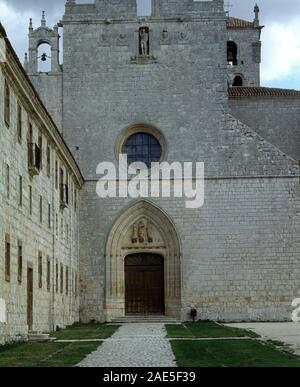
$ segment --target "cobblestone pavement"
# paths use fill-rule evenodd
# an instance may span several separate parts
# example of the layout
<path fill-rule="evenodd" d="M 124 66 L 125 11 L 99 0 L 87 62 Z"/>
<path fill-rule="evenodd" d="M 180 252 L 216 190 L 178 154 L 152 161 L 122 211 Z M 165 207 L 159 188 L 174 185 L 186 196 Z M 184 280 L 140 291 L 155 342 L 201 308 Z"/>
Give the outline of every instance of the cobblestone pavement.
<path fill-rule="evenodd" d="M 144 323 L 136 324 L 123 324 L 120 328 L 111 338 L 107 340 L 94 352 L 87 356 L 82 362 L 77 365 L 80 367 L 168 367 L 176 367 L 175 359 L 169 342 L 166 337 L 166 332 L 164 324 L 156 323 Z"/>

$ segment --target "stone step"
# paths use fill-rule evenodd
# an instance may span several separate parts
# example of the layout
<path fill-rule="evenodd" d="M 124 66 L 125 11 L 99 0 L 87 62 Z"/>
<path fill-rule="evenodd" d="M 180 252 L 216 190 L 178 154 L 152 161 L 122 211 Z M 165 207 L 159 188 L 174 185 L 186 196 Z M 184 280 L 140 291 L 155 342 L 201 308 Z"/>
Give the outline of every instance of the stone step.
<path fill-rule="evenodd" d="M 158 323 L 171 324 L 175 324 L 179 323 L 179 321 L 172 317 L 160 316 L 127 316 L 125 317 L 117 318 L 112 321 L 114 323 Z"/>
<path fill-rule="evenodd" d="M 55 339 L 50 337 L 49 334 L 46 334 L 38 332 L 29 332 L 28 337 L 28 341 L 35 342 L 46 342 L 55 340 Z"/>

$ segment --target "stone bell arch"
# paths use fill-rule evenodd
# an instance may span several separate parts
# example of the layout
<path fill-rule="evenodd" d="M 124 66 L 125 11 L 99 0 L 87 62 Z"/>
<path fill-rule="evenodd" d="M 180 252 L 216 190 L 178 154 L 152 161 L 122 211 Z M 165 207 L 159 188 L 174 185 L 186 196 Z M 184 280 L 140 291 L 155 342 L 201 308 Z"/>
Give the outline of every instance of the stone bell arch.
<path fill-rule="evenodd" d="M 141 201 L 126 209 L 120 216 L 113 226 L 108 236 L 106 246 L 106 317 L 107 321 L 125 317 L 125 263 L 126 257 L 142 253 L 156 254 L 162 256 L 164 261 L 164 292 L 165 316 L 180 318 L 181 306 L 181 251 L 179 238 L 172 222 L 166 214 L 156 206 L 146 201 Z"/>

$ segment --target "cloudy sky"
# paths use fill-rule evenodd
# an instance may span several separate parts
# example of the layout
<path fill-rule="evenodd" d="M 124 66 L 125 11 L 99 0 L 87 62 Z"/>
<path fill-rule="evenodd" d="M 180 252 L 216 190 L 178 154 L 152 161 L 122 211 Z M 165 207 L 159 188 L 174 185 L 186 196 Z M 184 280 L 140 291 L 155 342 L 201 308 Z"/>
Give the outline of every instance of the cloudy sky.
<path fill-rule="evenodd" d="M 263 48 L 262 84 L 266 86 L 293 88 L 300 89 L 300 0 L 257 0 L 261 10 L 261 23 L 266 26 L 262 34 Z M 48 25 L 53 26 L 63 15 L 65 0 L 0 0 L 0 20 L 5 27 L 12 42 L 16 50 L 22 61 L 27 47 L 27 31 L 29 18 L 32 17 L 36 28 L 40 23 L 42 9 L 46 11 Z M 256 0 L 229 0 L 232 5 L 230 9 L 231 15 L 244 18 L 249 20 L 253 20 L 253 8 Z M 147 14 L 149 7 L 150 0 L 137 0 L 142 13 Z M 93 0 L 78 0 L 78 3 L 89 3 Z M 225 4 L 229 1 L 225 0 Z"/>

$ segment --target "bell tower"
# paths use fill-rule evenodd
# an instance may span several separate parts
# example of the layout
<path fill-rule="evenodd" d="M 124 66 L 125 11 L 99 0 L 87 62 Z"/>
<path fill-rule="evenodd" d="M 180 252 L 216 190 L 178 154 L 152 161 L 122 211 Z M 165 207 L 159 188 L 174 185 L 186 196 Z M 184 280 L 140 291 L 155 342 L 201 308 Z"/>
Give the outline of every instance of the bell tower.
<path fill-rule="evenodd" d="M 55 25 L 52 29 L 47 26 L 45 13 L 43 10 L 40 26 L 35 29 L 33 25 L 33 20 L 30 18 L 29 25 L 29 31 L 28 35 L 29 41 L 29 56 L 26 52 L 24 66 L 31 80 L 39 93 L 41 98 L 49 111 L 58 127 L 61 128 L 62 116 L 61 118 L 62 104 L 62 66 L 59 61 L 59 46 L 60 38 L 58 25 Z"/>

